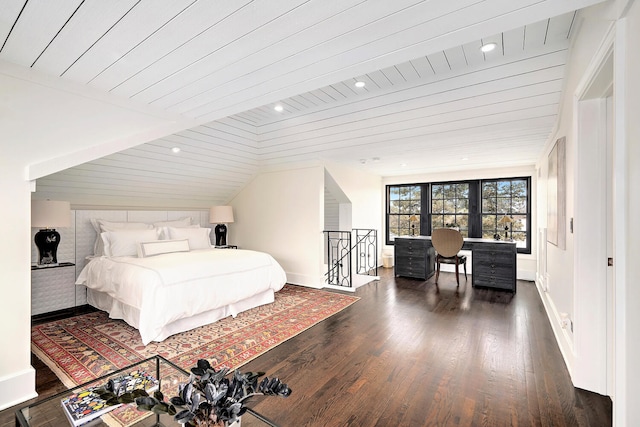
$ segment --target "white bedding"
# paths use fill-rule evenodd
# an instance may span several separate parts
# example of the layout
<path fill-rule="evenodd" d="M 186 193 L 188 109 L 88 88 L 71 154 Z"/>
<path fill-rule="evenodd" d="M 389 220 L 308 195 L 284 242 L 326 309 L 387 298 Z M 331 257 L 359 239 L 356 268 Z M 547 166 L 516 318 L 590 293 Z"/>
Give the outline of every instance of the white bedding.
<path fill-rule="evenodd" d="M 216 316 L 236 315 L 238 310 L 244 310 L 267 300 L 273 301 L 273 292 L 280 290 L 286 282 L 286 275 L 281 266 L 268 254 L 254 251 L 233 249 L 202 249 L 141 258 L 133 257 L 100 257 L 92 259 L 79 275 L 76 284 L 87 286 L 95 301 L 101 300 L 99 308 L 109 311 L 111 317 L 123 319 L 139 330 L 144 344 L 165 339 L 168 333 L 176 333 L 166 325 L 186 325 L 190 328 L 195 327 L 192 322 L 183 321 L 190 318 L 212 318 L 206 314 L 215 311 L 222 314 Z M 256 303 L 251 299 L 259 295 Z"/>

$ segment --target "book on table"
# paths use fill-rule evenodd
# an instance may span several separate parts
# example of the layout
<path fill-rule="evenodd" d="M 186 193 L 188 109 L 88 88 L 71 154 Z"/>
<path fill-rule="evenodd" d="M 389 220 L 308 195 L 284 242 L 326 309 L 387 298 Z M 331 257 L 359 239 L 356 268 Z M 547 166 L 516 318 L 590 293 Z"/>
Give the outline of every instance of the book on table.
<path fill-rule="evenodd" d="M 148 392 L 152 392 L 158 388 L 159 381 L 152 376 L 142 371 L 135 371 L 128 374 L 110 379 L 106 385 L 102 387 L 91 387 L 83 391 L 72 394 L 62 399 L 61 403 L 65 413 L 71 424 L 75 427 L 84 425 L 101 416 L 122 405 L 123 404 L 108 405 L 106 401 L 96 392 L 100 389 L 104 389 L 118 396 L 139 389 L 143 389 Z"/>

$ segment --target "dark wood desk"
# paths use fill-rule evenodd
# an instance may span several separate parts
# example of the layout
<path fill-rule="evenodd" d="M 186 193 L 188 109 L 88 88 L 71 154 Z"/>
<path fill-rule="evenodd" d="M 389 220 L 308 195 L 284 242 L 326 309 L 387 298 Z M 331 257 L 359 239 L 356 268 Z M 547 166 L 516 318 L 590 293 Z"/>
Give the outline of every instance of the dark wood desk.
<path fill-rule="evenodd" d="M 516 243 L 509 241 L 498 241 L 491 239 L 465 238 L 462 250 L 468 250 L 472 252 L 472 286 L 486 287 L 507 290 L 516 292 L 517 253 Z M 412 237 L 395 237 L 394 263 L 396 276 L 412 277 L 426 280 L 435 273 L 435 251 L 432 245 L 430 236 L 416 236 Z"/>

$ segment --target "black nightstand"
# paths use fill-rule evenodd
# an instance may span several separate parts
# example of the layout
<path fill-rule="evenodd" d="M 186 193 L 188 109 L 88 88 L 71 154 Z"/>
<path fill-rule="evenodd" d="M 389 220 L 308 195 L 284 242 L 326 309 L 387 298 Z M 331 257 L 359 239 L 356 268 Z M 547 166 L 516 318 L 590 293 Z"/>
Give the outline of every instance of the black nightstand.
<path fill-rule="evenodd" d="M 236 245 L 224 245 L 222 246 L 215 246 L 215 248 L 220 249 L 238 249 L 238 246 Z"/>

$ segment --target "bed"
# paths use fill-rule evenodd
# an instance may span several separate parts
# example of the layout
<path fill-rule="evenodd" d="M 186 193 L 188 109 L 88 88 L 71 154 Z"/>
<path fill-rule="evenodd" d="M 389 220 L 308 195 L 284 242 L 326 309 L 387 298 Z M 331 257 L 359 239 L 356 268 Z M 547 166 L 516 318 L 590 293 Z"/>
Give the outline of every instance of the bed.
<path fill-rule="evenodd" d="M 274 293 L 283 288 L 287 275 L 274 258 L 263 252 L 238 249 L 212 249 L 208 240 L 209 229 L 199 228 L 174 228 L 164 229 L 152 227 L 101 232 L 102 247 L 99 255 L 93 256 L 78 276 L 75 284 L 87 286 L 87 303 L 107 312 L 111 318 L 122 319 L 139 330 L 144 346 L 153 341 L 162 341 L 171 335 L 198 327 L 261 305 L 274 302 Z M 207 243 L 200 243 L 203 235 L 207 237 Z"/>

